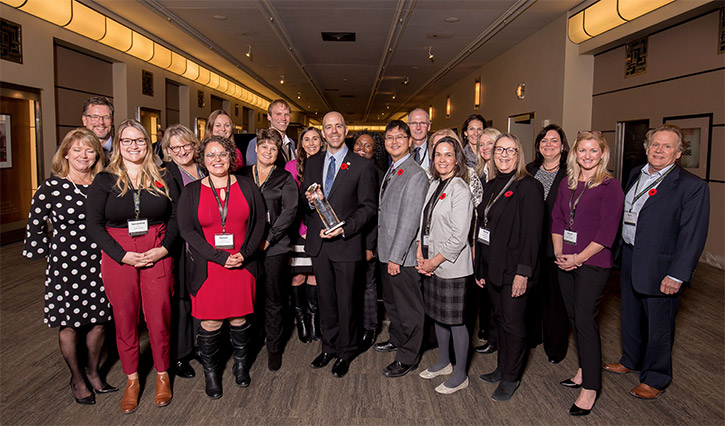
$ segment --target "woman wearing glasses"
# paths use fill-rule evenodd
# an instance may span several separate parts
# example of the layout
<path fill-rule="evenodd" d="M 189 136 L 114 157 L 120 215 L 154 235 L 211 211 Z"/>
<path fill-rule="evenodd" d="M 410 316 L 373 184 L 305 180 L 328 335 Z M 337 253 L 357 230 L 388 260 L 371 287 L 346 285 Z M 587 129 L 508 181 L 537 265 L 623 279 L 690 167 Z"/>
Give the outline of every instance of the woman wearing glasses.
<path fill-rule="evenodd" d="M 188 280 L 187 287 L 191 294 L 193 317 L 201 320 L 197 341 L 204 369 L 206 395 L 214 400 L 222 397 L 222 389 L 219 353 L 222 345 L 222 324 L 228 320 L 234 363 L 233 369 L 237 386 L 246 387 L 251 384 L 249 345 L 251 335 L 249 322 L 246 317 L 253 313 L 257 275 L 257 264 L 253 256 L 262 241 L 265 230 L 265 203 L 252 179 L 232 174 L 236 160 L 236 152 L 230 140 L 219 136 L 211 136 L 204 139 L 197 150 L 197 161 L 208 177 L 189 183 L 186 187 L 179 202 L 179 224 L 181 235 L 189 245 Z"/>
<path fill-rule="evenodd" d="M 567 160 L 567 179 L 561 182 L 552 214 L 552 232 L 553 249 L 559 269 L 559 282 L 567 314 L 573 330 L 578 353 L 579 368 L 573 378 L 564 380 L 559 384 L 572 388 L 581 388 L 579 396 L 568 412 L 573 416 L 587 416 L 593 407 L 601 387 L 601 345 L 597 320 L 599 306 L 613 262 L 611 247 L 617 235 L 624 206 L 624 195 L 620 182 L 612 177 L 607 168 L 610 154 L 607 143 L 600 132 L 586 131 L 579 133 Z"/>
<path fill-rule="evenodd" d="M 498 343 L 497 367 L 493 372 L 479 376 L 484 382 L 499 383 L 491 398 L 496 401 L 505 401 L 511 398 L 519 385 L 524 366 L 526 342 L 525 311 L 528 285 L 535 269 L 538 256 L 544 210 L 543 188 L 540 183 L 526 172 L 522 145 L 515 135 L 506 133 L 499 136 L 494 144 L 492 161 L 489 162 L 489 180 L 484 189 L 483 202 L 477 207 L 478 215 L 476 235 L 475 264 L 476 283 L 487 290 L 492 304 Z"/>
<path fill-rule="evenodd" d="M 175 279 L 174 294 L 172 300 L 171 338 L 172 346 L 171 350 L 172 354 L 174 372 L 177 377 L 190 378 L 195 377 L 195 372 L 189 362 L 192 357 L 194 342 L 194 328 L 191 313 L 191 301 L 186 285 L 186 244 L 180 237 L 175 243 L 172 250 L 172 256 L 174 260 Z M 163 165 L 172 178 L 180 192 L 188 184 L 205 176 L 201 168 L 195 160 L 196 152 L 199 142 L 195 135 L 185 126 L 176 123 L 167 129 L 161 142 L 162 150 L 167 160 Z"/>
<path fill-rule="evenodd" d="M 120 124 L 114 142 L 110 164 L 104 172 L 98 174 L 89 190 L 87 206 L 88 232 L 102 250 L 101 270 L 107 295 L 112 305 L 116 328 L 116 339 L 123 371 L 129 377 L 121 403 L 123 413 L 131 413 L 137 408 L 139 392 L 138 364 L 139 358 L 138 327 L 139 310 L 142 306 L 149 333 L 154 365 L 157 371 L 155 402 L 158 407 L 168 405 L 172 396 L 168 373 L 169 359 L 170 298 L 173 291 L 173 262 L 169 253 L 178 233 L 174 200 L 178 199 L 178 189 L 169 176 L 161 171 L 154 163 L 154 155 L 150 148 L 150 138 L 143 126 L 137 120 L 126 120 Z"/>

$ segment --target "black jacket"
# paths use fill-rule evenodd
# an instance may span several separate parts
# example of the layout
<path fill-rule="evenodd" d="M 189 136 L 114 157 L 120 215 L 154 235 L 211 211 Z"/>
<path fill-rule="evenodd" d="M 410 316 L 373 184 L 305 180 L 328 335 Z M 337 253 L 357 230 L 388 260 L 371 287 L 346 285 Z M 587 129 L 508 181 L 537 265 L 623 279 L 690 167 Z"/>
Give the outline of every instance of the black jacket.
<path fill-rule="evenodd" d="M 560 182 L 565 178 L 567 174 L 565 166 L 561 166 L 557 172 L 545 202 L 544 221 L 543 220 L 542 232 L 541 253 L 546 256 L 554 258 L 553 245 L 551 236 L 552 212 L 556 199 Z M 526 171 L 534 177 L 540 167 L 535 165 L 535 161 L 526 165 Z"/>

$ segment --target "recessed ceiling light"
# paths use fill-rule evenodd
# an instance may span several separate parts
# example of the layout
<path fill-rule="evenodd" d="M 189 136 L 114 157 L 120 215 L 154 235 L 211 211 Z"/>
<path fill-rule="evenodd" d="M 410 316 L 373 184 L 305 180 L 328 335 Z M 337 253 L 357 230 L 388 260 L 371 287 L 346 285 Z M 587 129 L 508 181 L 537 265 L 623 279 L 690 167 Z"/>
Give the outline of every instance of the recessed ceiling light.
<path fill-rule="evenodd" d="M 445 18 L 445 20 L 443 21 L 450 23 L 454 23 L 459 21 L 459 19 L 458 17 L 450 16 L 452 17 Z"/>
<path fill-rule="evenodd" d="M 227 20 L 227 17 L 223 15 L 213 15 L 212 18 L 216 20 Z"/>

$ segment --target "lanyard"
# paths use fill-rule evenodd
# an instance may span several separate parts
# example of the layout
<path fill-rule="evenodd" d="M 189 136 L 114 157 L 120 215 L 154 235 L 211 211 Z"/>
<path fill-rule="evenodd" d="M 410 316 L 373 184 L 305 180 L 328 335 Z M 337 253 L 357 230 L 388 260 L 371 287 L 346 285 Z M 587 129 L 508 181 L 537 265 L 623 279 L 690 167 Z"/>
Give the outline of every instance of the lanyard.
<path fill-rule="evenodd" d="M 138 220 L 140 215 L 140 197 L 141 187 L 137 190 L 135 189 L 127 172 L 124 170 L 125 175 L 131 188 L 133 197 L 134 204 L 135 220 Z M 140 176 L 141 177 L 140 181 L 143 182 L 143 177 L 144 173 L 142 169 Z"/>
<path fill-rule="evenodd" d="M 574 222 L 575 212 L 578 204 L 583 194 L 587 188 L 587 183 L 585 183 L 584 189 L 575 200 L 573 199 L 576 189 L 572 190 L 571 193 L 569 203 L 570 212 L 569 225 L 569 230 L 571 230 Z"/>
<path fill-rule="evenodd" d="M 197 178 L 196 178 L 183 168 L 184 167 L 178 166 L 179 170 L 186 175 L 194 180 L 197 180 Z M 201 168 L 197 165 L 196 167 L 199 178 L 200 179 L 204 177 L 205 177 Z"/>
<path fill-rule="evenodd" d="M 230 195 L 230 185 L 231 179 L 229 174 L 227 177 L 226 198 L 225 203 L 223 207 L 220 199 L 217 193 L 212 180 L 209 176 L 209 184 L 218 205 L 219 210 L 221 218 L 222 233 L 226 233 L 225 230 L 225 226 L 228 210 Z"/>
<path fill-rule="evenodd" d="M 662 181 L 675 167 L 673 165 L 669 170 L 658 178 L 646 188 L 642 192 L 637 193 L 641 178 L 641 173 L 637 180 L 634 193 L 635 195 L 633 199 L 632 204 L 629 211 L 632 211 L 636 202 L 640 198 L 651 189 Z"/>
<path fill-rule="evenodd" d="M 488 218 L 488 214 L 494 203 L 495 204 L 513 182 L 516 176 L 514 173 L 511 177 L 506 184 L 496 196 L 497 197 L 493 198 L 493 192 L 484 210 L 484 228 L 487 228 Z"/>
<path fill-rule="evenodd" d="M 272 167 L 264 182 L 260 185 L 260 181 L 259 178 L 257 165 L 253 165 L 253 171 L 255 183 L 259 188 L 261 193 L 262 191 L 263 193 L 264 187 L 270 178 L 273 172 L 276 168 L 276 166 L 272 166 Z"/>
<path fill-rule="evenodd" d="M 440 196 L 435 196 L 435 190 L 429 202 L 428 210 L 425 218 L 424 227 L 424 235 L 429 235 L 430 231 L 432 214 L 435 207 L 437 203 L 440 199 Z M 439 193 L 444 193 L 444 192 L 451 180 L 450 178 L 445 183 L 443 187 Z"/>

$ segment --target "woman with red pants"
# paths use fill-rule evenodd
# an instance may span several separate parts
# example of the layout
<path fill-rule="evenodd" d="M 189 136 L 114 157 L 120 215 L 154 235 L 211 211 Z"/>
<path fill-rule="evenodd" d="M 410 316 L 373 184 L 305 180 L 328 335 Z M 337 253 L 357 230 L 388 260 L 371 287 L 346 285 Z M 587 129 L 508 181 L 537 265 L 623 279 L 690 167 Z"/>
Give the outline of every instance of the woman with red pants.
<path fill-rule="evenodd" d="M 99 173 L 89 189 L 87 207 L 88 232 L 102 250 L 101 271 L 106 292 L 113 308 L 116 327 L 116 337 L 121 363 L 128 380 L 120 407 L 125 414 L 137 410 L 140 386 L 138 376 L 139 351 L 138 334 L 139 311 L 142 306 L 149 334 L 155 368 L 157 372 L 155 402 L 158 407 L 170 404 L 172 396 L 168 373 L 169 359 L 170 298 L 173 292 L 173 263 L 168 251 L 178 234 L 173 200 L 178 198 L 177 185 L 166 185 L 172 180 L 155 165 L 148 133 L 137 120 L 125 120 L 120 125 L 114 139 L 110 163 L 104 172 Z"/>

